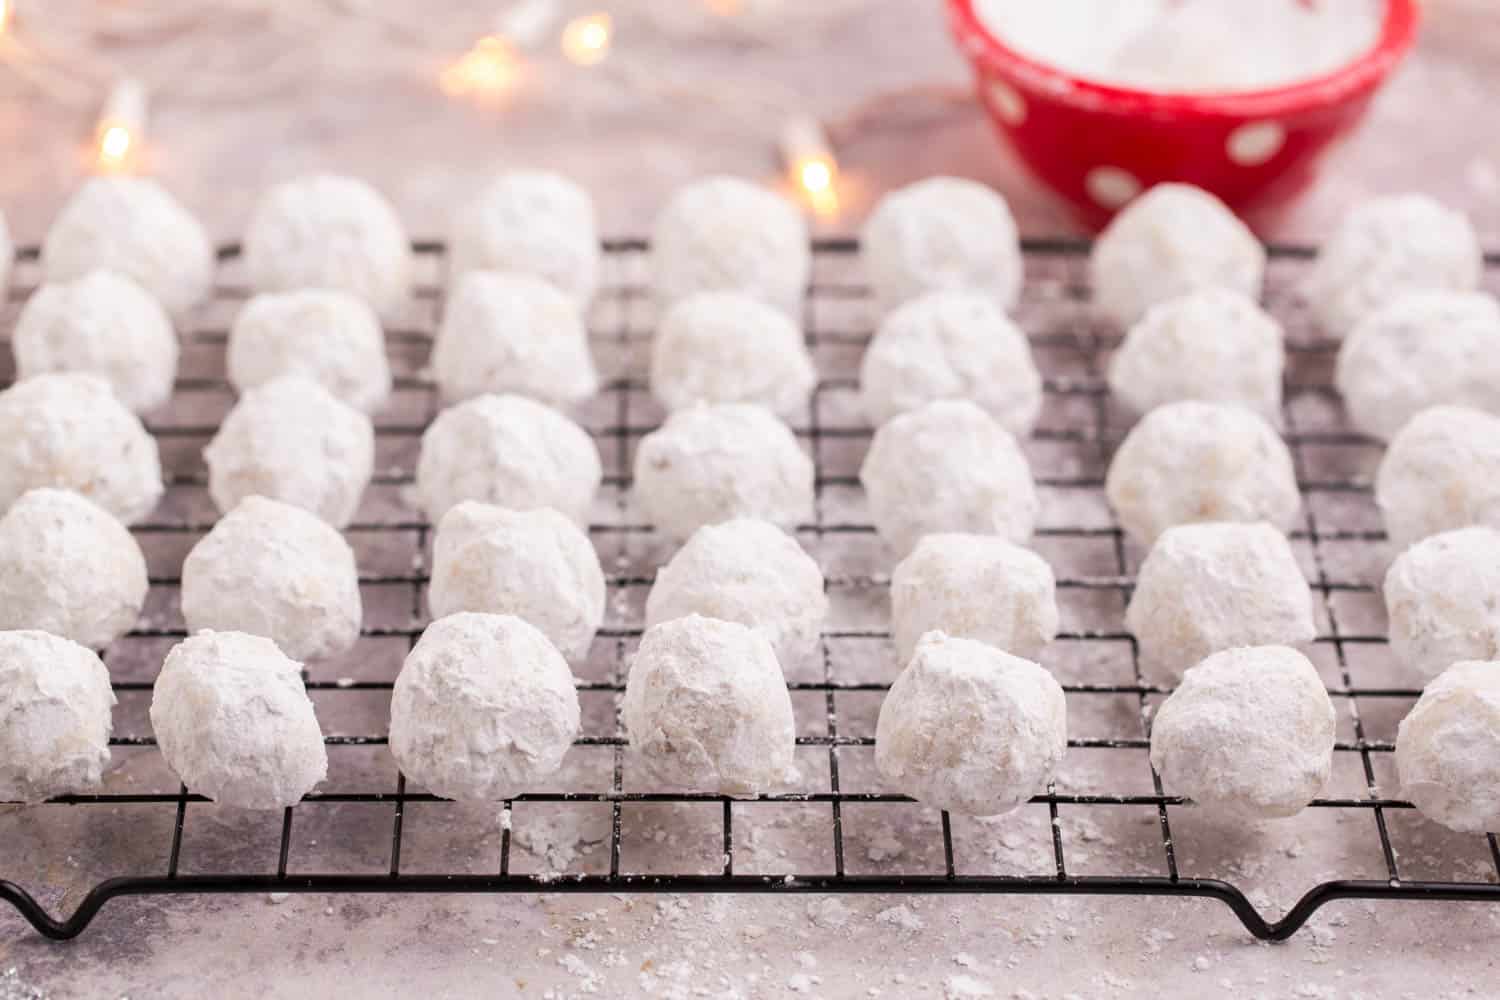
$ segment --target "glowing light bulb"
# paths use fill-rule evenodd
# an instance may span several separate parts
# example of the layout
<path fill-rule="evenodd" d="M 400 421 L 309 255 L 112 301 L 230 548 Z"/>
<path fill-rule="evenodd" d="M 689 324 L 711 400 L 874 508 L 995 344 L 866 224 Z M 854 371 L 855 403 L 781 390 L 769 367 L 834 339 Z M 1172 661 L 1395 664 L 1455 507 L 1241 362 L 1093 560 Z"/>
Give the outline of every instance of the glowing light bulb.
<path fill-rule="evenodd" d="M 789 171 L 791 182 L 817 217 L 830 218 L 838 215 L 839 203 L 837 188 L 838 167 L 821 125 L 809 116 L 798 116 L 786 124 L 782 133 L 780 145 L 783 159 Z"/>
<path fill-rule="evenodd" d="M 493 99 L 503 96 L 513 87 L 520 70 L 520 58 L 506 39 L 496 35 L 488 35 L 479 39 L 474 46 L 440 73 L 439 84 L 444 93 L 452 97 L 473 96 L 483 99 Z"/>
<path fill-rule="evenodd" d="M 0 33 L 4 32 L 9 28 L 12 12 L 12 7 L 11 0 L 0 0 Z"/>
<path fill-rule="evenodd" d="M 94 161 L 95 168 L 102 172 L 127 172 L 136 168 L 139 163 L 146 122 L 146 93 L 138 81 L 127 79 L 117 83 L 111 91 L 96 125 Z"/>
<path fill-rule="evenodd" d="M 802 164 L 800 171 L 800 177 L 803 188 L 809 192 L 819 192 L 828 190 L 832 185 L 833 171 L 831 165 L 823 160 L 810 160 Z"/>
<path fill-rule="evenodd" d="M 568 59 L 576 64 L 585 66 L 597 64 L 607 56 L 611 42 L 612 28 L 612 18 L 606 13 L 596 13 L 572 19 L 564 28 L 561 39 L 562 50 Z"/>
<path fill-rule="evenodd" d="M 107 127 L 102 136 L 100 146 L 101 159 L 113 162 L 122 161 L 128 153 L 131 145 L 130 133 L 125 127 L 117 125 Z"/>

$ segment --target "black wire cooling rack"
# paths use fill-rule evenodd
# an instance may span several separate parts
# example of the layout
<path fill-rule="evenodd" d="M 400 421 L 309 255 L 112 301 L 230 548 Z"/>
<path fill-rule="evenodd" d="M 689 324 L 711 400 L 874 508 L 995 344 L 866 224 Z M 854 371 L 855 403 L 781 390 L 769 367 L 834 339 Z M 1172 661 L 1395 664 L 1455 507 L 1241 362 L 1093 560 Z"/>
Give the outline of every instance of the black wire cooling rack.
<path fill-rule="evenodd" d="M 1070 738 L 1070 754 L 1134 770 L 1140 783 L 1075 791 L 1052 786 L 1027 807 L 1046 810 L 1044 870 L 1014 875 L 977 871 L 970 844 L 991 834 L 942 813 L 932 819 L 931 871 L 890 871 L 851 855 L 849 825 L 855 810 L 911 808 L 910 801 L 853 779 L 873 747 L 873 730 L 853 721 L 852 701 L 875 705 L 894 673 L 882 605 L 890 564 L 872 533 L 855 472 L 871 433 L 854 406 L 858 362 L 873 323 L 852 240 L 819 240 L 804 324 L 821 376 L 809 414 L 793 424 L 818 466 L 818 515 L 797 534 L 823 564 L 837 613 L 824 637 L 822 673 L 791 679 L 808 788 L 744 801 L 631 786 L 615 710 L 631 650 L 641 631 L 641 598 L 666 554 L 633 512 L 628 494 L 633 445 L 661 419 L 642 377 L 653 318 L 644 286 L 645 242 L 617 239 L 606 244 L 607 281 L 591 316 L 591 340 L 607 384 L 580 414 L 600 444 L 608 473 L 590 530 L 608 575 L 611 612 L 578 683 L 587 721 L 576 750 L 603 764 L 599 782 L 578 781 L 501 804 L 498 853 L 468 870 L 428 871 L 409 862 L 411 813 L 441 799 L 408 786 L 388 757 L 384 719 L 395 668 L 424 625 L 428 525 L 404 501 L 419 437 L 438 404 L 422 370 L 441 303 L 443 246 L 415 244 L 423 274 L 409 314 L 387 332 L 397 381 L 393 404 L 377 420 L 379 469 L 349 536 L 360 556 L 367 620 L 360 646 L 344 663 L 310 666 L 307 683 L 325 726 L 332 765 L 343 751 L 376 755 L 382 766 L 357 767 L 260 828 L 268 864 L 186 864 L 183 840 L 197 813 L 218 808 L 176 784 L 156 753 L 144 709 L 161 654 L 184 633 L 175 605 L 181 557 L 214 519 L 198 454 L 232 397 L 222 370 L 225 331 L 246 290 L 236 282 L 238 252 L 224 249 L 214 302 L 186 326 L 182 372 L 173 402 L 146 421 L 161 442 L 170 489 L 154 517 L 135 529 L 152 566 L 152 592 L 141 627 L 106 652 L 117 694 L 115 769 L 97 794 L 67 796 L 40 807 L 1 806 L 0 895 L 48 938 L 73 938 L 115 897 L 157 894 L 276 893 L 990 893 L 1204 897 L 1220 900 L 1259 939 L 1286 939 L 1323 905 L 1337 899 L 1500 900 L 1500 848 L 1493 835 L 1474 839 L 1487 867 L 1451 881 L 1404 877 L 1390 819 L 1412 807 L 1385 794 L 1393 723 L 1417 695 L 1409 686 L 1361 682 L 1365 652 L 1384 647 L 1383 628 L 1360 623 L 1359 605 L 1378 600 L 1364 558 L 1385 543 L 1367 484 L 1374 444 L 1348 431 L 1328 382 L 1336 345 L 1317 338 L 1291 294 L 1309 250 L 1273 246 L 1266 301 L 1288 329 L 1288 389 L 1283 431 L 1297 461 L 1306 524 L 1292 535 L 1311 577 L 1323 625 L 1314 647 L 1342 719 L 1336 757 L 1353 765 L 1354 788 L 1331 788 L 1310 810 L 1353 814 L 1378 870 L 1314 882 L 1279 919 L 1268 919 L 1240 884 L 1191 872 L 1171 828 L 1192 807 L 1165 790 L 1146 757 L 1148 713 L 1166 692 L 1143 681 L 1122 617 L 1139 557 L 1102 501 L 1104 464 L 1125 427 L 1103 388 L 1103 362 L 1116 339 L 1089 319 L 1085 243 L 1028 241 L 1028 284 L 1018 311 L 1046 380 L 1043 418 L 1028 447 L 1046 505 L 1036 543 L 1056 565 L 1065 626 L 1052 649 L 1088 649 L 1087 668 L 1064 677 L 1071 719 L 1096 698 L 1127 706 L 1127 731 Z M 606 846 L 593 871 L 516 871 L 511 816 L 547 804 L 583 804 L 608 812 Z M 639 872 L 623 810 L 653 803 L 692 804 L 717 853 L 707 869 Z M 1097 872 L 1069 857 L 1060 817 L 1121 807 L 1145 810 L 1154 870 Z M 829 862 L 786 872 L 749 871 L 736 837 L 756 809 L 779 803 L 814 810 Z M 48 883 L 56 868 L 42 861 L 58 809 L 85 830 L 84 849 L 123 850 L 125 872 L 59 892 Z M 360 872 L 337 870 L 293 835 L 310 809 L 358 809 L 358 830 L 377 837 Z M 86 834 L 104 807 L 138 809 L 127 833 L 105 841 Z M 37 253 L 21 251 L 8 315 L 36 284 Z M 851 664 L 884 661 L 883 672 Z"/>

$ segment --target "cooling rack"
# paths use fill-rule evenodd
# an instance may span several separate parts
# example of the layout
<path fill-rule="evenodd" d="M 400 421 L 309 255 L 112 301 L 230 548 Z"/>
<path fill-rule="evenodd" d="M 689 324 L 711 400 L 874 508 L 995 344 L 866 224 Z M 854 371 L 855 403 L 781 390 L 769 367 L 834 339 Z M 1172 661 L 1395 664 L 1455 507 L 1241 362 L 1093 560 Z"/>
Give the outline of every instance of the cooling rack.
<path fill-rule="evenodd" d="M 821 377 L 807 415 L 792 424 L 817 464 L 817 517 L 796 532 L 824 568 L 833 607 L 820 670 L 790 677 L 804 787 L 748 800 L 663 792 L 631 782 L 616 705 L 654 571 L 670 554 L 634 512 L 629 495 L 633 447 L 661 418 L 643 379 L 654 316 L 644 286 L 646 243 L 632 239 L 606 242 L 606 284 L 590 315 L 590 338 L 606 384 L 577 414 L 598 440 L 607 473 L 590 526 L 611 594 L 605 625 L 578 677 L 585 729 L 553 787 L 497 805 L 480 820 L 405 782 L 385 747 L 389 693 L 397 668 L 427 620 L 424 602 L 429 526 L 406 500 L 420 434 L 438 406 L 423 369 L 442 302 L 443 246 L 415 243 L 421 276 L 408 313 L 388 330 L 396 393 L 377 421 L 377 473 L 348 536 L 359 558 L 367 618 L 359 645 L 339 662 L 309 665 L 306 678 L 329 743 L 330 779 L 301 805 L 270 816 L 226 810 L 184 790 L 159 759 L 146 715 L 152 681 L 166 649 L 185 634 L 176 604 L 182 556 L 214 521 L 199 452 L 233 399 L 222 369 L 227 324 L 246 295 L 236 247 L 222 249 L 214 299 L 185 325 L 182 369 L 172 402 L 146 419 L 161 444 L 169 491 L 154 516 L 134 529 L 150 564 L 152 588 L 140 627 L 105 652 L 118 698 L 112 768 L 101 791 L 32 807 L 0 806 L 0 892 L 42 935 L 65 940 L 82 932 L 111 898 L 139 895 L 257 893 L 990 893 L 1201 897 L 1222 901 L 1256 938 L 1287 939 L 1331 900 L 1500 900 L 1500 849 L 1493 835 L 1441 841 L 1480 860 L 1433 879 L 1431 857 L 1413 867 L 1394 827 L 1420 823 L 1408 803 L 1388 795 L 1395 723 L 1420 693 L 1384 659 L 1384 623 L 1375 588 L 1385 544 L 1368 486 L 1378 448 L 1348 429 L 1329 381 L 1336 345 L 1318 338 L 1292 293 L 1310 251 L 1272 246 L 1265 302 L 1288 329 L 1288 389 L 1282 429 L 1296 459 L 1305 517 L 1292 539 L 1314 588 L 1321 626 L 1312 654 L 1341 713 L 1334 782 L 1303 816 L 1338 815 L 1336 835 L 1368 863 L 1316 874 L 1279 918 L 1227 870 L 1204 874 L 1181 830 L 1195 814 L 1148 766 L 1147 719 L 1166 692 L 1143 681 L 1122 615 L 1142 553 L 1126 540 L 1103 499 L 1103 469 L 1128 420 L 1113 409 L 1101 373 L 1116 337 L 1090 320 L 1084 242 L 1027 241 L 1028 283 L 1016 316 L 1030 338 L 1047 392 L 1041 421 L 1027 448 L 1045 503 L 1035 545 L 1055 566 L 1065 628 L 1043 659 L 1064 682 L 1070 712 L 1070 772 L 1027 805 L 1039 822 L 1003 828 L 923 809 L 880 788 L 871 768 L 874 713 L 895 672 L 886 621 L 890 561 L 873 533 L 856 473 L 871 432 L 856 407 L 857 365 L 874 322 L 851 240 L 818 240 L 803 325 Z M 552 809 L 590 809 L 603 830 L 590 857 L 539 864 L 515 842 L 529 815 Z M 1135 814 L 1133 860 L 1117 867 L 1081 852 L 1068 823 L 1122 809 Z M 806 856 L 756 858 L 758 812 L 798 809 Z M 927 849 L 898 863 L 867 847 L 870 816 L 901 814 L 905 837 L 927 837 Z M 1034 862 L 1009 872 L 985 863 L 987 845 L 1023 830 L 1036 839 Z M 37 251 L 20 252 L 3 331 L 37 280 Z M 631 810 L 673 807 L 671 836 L 642 827 Z M 436 865 L 419 856 L 436 835 L 448 842 Z M 5 349 L 0 385 L 14 377 Z M 699 843 L 696 862 L 676 840 Z"/>

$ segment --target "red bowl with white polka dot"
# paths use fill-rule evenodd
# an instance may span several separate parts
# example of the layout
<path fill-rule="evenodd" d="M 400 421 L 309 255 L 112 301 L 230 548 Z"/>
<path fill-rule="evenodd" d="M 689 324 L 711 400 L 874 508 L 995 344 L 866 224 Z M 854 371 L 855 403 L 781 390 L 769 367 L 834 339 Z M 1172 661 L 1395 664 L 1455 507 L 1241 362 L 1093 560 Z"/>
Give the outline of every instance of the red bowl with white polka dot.
<path fill-rule="evenodd" d="M 948 0 L 951 30 L 975 70 L 978 95 L 997 129 L 1038 177 L 1079 211 L 1085 222 L 1099 227 L 1136 194 L 1161 181 L 1187 182 L 1213 192 L 1252 224 L 1264 221 L 1310 183 L 1323 153 L 1358 124 L 1373 95 L 1414 42 L 1419 18 L 1415 0 L 1388 0 L 1379 39 L 1370 50 L 1336 71 L 1286 87 L 1228 93 L 1159 93 L 1087 80 L 1023 55 L 986 30 L 975 12 L 976 0 Z"/>

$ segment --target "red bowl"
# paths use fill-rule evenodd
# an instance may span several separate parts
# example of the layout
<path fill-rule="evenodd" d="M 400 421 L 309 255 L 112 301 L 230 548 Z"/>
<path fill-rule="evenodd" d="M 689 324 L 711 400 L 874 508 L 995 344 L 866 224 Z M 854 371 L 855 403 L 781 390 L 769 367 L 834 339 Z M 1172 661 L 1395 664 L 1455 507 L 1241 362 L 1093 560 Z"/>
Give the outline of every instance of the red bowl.
<path fill-rule="evenodd" d="M 1159 182 L 1182 181 L 1210 190 L 1253 224 L 1264 224 L 1312 180 L 1323 153 L 1359 123 L 1374 93 L 1413 44 L 1419 18 L 1415 0 L 1389 0 L 1379 39 L 1372 49 L 1336 71 L 1295 84 L 1271 89 L 1213 94 L 1159 93 L 1092 82 L 1030 58 L 988 33 L 975 14 L 975 0 L 947 0 L 952 32 L 975 71 L 978 96 L 997 129 L 1039 179 L 1073 206 L 1087 224 L 1100 227 L 1133 196 Z"/>

